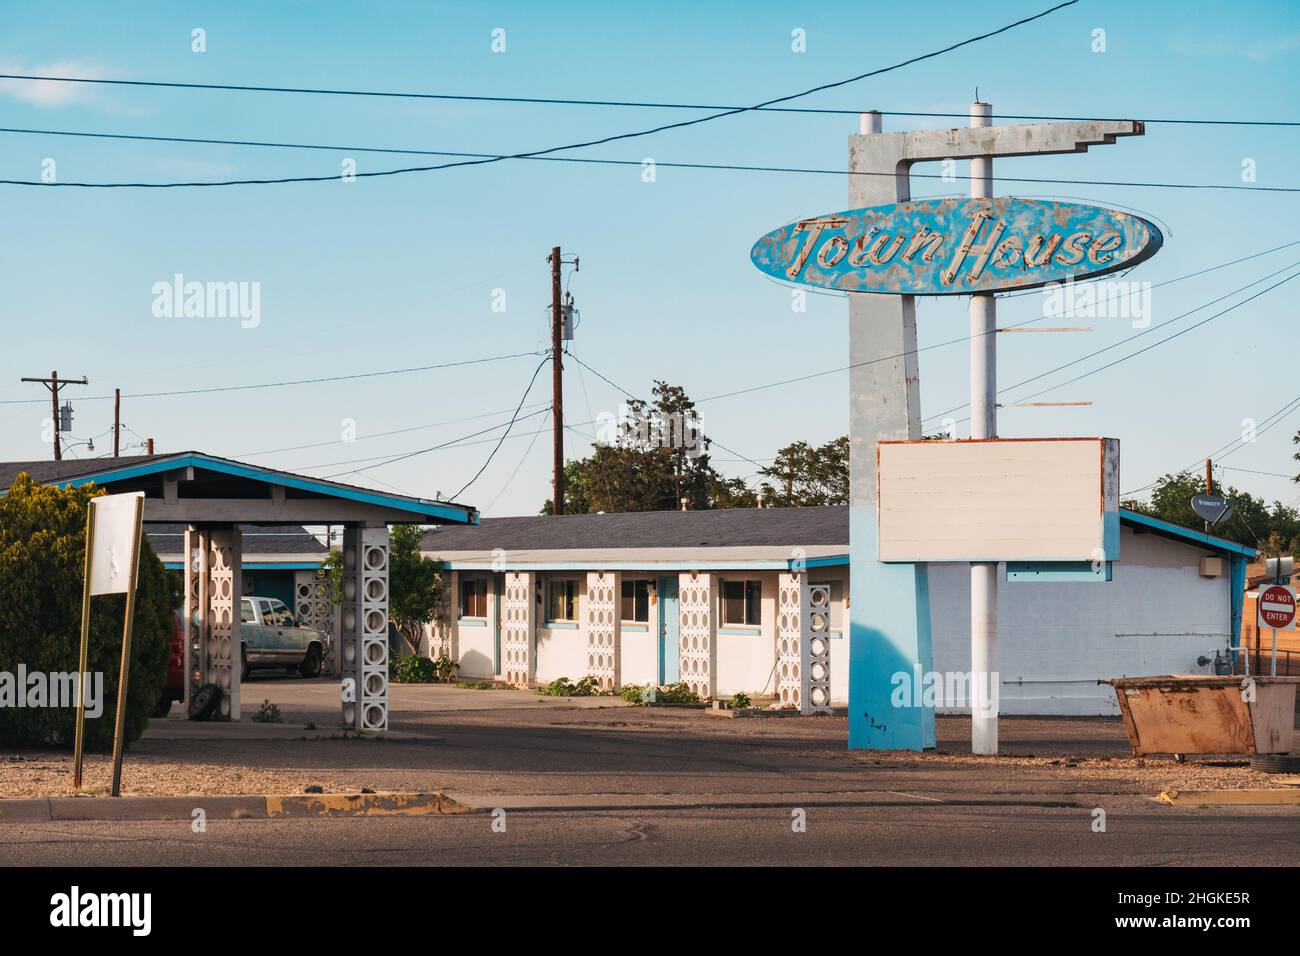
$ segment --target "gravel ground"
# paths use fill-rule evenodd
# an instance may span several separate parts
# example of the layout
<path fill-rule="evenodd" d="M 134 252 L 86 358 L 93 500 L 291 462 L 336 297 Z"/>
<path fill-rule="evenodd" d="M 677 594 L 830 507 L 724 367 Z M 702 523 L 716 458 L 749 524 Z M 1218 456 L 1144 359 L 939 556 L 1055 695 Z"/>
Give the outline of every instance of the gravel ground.
<path fill-rule="evenodd" d="M 301 793 L 306 784 L 320 784 L 329 792 L 347 791 L 347 785 L 331 779 L 298 771 L 262 769 L 241 764 L 165 759 L 149 755 L 128 754 L 123 764 L 122 795 L 206 795 L 281 794 Z M 112 756 L 87 755 L 84 767 L 84 785 L 80 793 L 73 788 L 73 760 L 70 754 L 28 752 L 21 754 L 4 754 L 0 760 L 0 797 L 108 796 L 111 788 Z"/>
<path fill-rule="evenodd" d="M 720 719 L 693 712 L 654 708 L 592 709 L 559 705 L 528 709 L 397 711 L 392 728 L 412 736 L 403 740 L 146 738 L 134 744 L 124 760 L 123 793 L 136 795 L 298 793 L 311 783 L 333 792 L 355 792 L 361 788 L 545 794 L 575 793 L 762 794 L 798 786 L 822 793 L 894 788 L 941 798 L 977 793 L 1006 798 L 1090 799 L 1105 794 L 1149 798 L 1162 790 L 1300 787 L 1300 776 L 1253 772 L 1243 758 L 1170 759 L 1132 757 L 1121 721 L 1107 718 L 1004 718 L 1001 723 L 1002 756 L 970 756 L 968 717 L 938 717 L 938 750 L 925 753 L 846 750 L 847 722 L 844 717 Z M 73 796 L 71 754 L 48 751 L 0 753 L 0 797 Z M 90 754 L 86 764 L 87 795 L 108 793 L 112 758 Z M 188 732 L 187 722 L 167 720 L 165 726 L 173 734 Z"/>

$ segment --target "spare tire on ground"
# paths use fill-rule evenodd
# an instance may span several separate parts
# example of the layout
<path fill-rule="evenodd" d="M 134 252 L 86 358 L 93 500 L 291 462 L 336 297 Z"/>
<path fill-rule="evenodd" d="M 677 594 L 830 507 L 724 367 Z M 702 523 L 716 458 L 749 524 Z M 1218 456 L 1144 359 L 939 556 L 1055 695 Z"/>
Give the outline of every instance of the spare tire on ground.
<path fill-rule="evenodd" d="M 216 711 L 221 699 L 222 693 L 220 687 L 212 683 L 208 683 L 201 686 L 192 696 L 188 708 L 188 715 L 191 720 L 205 721 L 211 718 Z"/>
<path fill-rule="evenodd" d="M 1300 773 L 1300 755 L 1282 754 L 1258 754 L 1250 757 L 1250 766 L 1252 770 L 1268 773 Z"/>

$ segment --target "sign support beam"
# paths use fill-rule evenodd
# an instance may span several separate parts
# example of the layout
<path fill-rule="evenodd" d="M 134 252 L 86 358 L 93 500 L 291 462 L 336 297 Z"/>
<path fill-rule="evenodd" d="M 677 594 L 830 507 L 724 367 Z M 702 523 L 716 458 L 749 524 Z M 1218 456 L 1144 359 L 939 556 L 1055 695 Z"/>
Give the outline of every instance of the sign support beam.
<path fill-rule="evenodd" d="M 993 755 L 998 753 L 998 717 L 1000 682 L 997 666 L 997 630 L 998 564 L 994 562 L 977 562 L 970 565 L 971 689 L 971 745 L 973 754 Z M 996 336 L 996 300 L 992 293 L 979 293 L 970 297 L 970 371 L 971 439 L 997 438 Z M 971 158 L 970 194 L 973 199 L 990 199 L 993 194 L 992 155 Z M 991 126 L 992 104 L 976 102 L 970 105 L 970 127 L 977 128 Z"/>
<path fill-rule="evenodd" d="M 850 528 L 851 578 L 849 666 L 849 748 L 919 750 L 935 747 L 934 705 L 927 705 L 920 687 L 932 669 L 928 578 L 925 564 L 883 564 L 878 558 L 876 442 L 922 438 L 914 296 L 901 294 L 851 294 L 850 299 Z M 991 157 L 1085 152 L 1090 146 L 1113 144 L 1119 136 L 1143 135 L 1143 123 L 1129 120 L 1101 120 L 1004 126 L 990 126 L 989 108 L 981 104 L 980 122 L 966 128 L 884 133 L 880 112 L 862 113 L 861 132 L 849 140 L 849 201 L 853 209 L 909 201 L 911 166 L 916 162 L 970 159 L 991 194 Z M 994 311 L 991 297 L 980 308 L 980 348 L 978 385 L 973 382 L 974 421 L 995 436 Z M 995 631 L 996 564 L 981 573 L 980 591 L 984 601 L 979 632 L 991 636 Z M 979 745 L 996 749 L 996 735 Z M 972 305 L 972 333 L 975 321 L 976 295 Z M 909 686 L 913 692 L 899 697 L 897 692 Z M 979 642 L 991 652 L 992 640 Z"/>

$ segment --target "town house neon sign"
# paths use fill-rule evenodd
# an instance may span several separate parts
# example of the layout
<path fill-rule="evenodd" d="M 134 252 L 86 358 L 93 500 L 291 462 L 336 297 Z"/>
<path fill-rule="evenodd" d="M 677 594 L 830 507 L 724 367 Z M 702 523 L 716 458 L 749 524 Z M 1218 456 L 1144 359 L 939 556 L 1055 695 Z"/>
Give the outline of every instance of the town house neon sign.
<path fill-rule="evenodd" d="M 1132 267 L 1156 253 L 1164 240 L 1157 226 L 1145 219 L 1125 212 L 1084 205 L 1003 197 L 992 199 L 948 199 L 915 201 L 864 208 L 801 220 L 762 236 L 751 251 L 751 261 L 763 272 L 778 279 L 850 292 L 922 295 L 967 294 L 1034 287 L 1053 282 L 1097 276 Z"/>

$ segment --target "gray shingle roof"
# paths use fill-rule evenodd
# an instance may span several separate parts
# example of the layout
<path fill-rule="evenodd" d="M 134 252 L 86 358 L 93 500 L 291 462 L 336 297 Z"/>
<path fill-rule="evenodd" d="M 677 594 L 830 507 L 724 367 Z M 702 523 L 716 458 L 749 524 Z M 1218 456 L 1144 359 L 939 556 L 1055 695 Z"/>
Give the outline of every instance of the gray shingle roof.
<path fill-rule="evenodd" d="M 80 459 L 64 459 L 58 462 L 52 459 L 10 462 L 0 462 L 0 489 L 8 489 L 19 474 L 26 472 L 39 484 L 68 480 L 168 456 L 137 455 L 114 458 Z"/>
<path fill-rule="evenodd" d="M 327 554 L 326 548 L 316 537 L 300 527 L 287 527 L 273 528 L 250 525 L 240 525 L 242 550 L 243 554 Z M 179 554 L 183 552 L 184 525 L 158 523 L 145 525 L 145 532 L 155 551 L 160 554 Z"/>
<path fill-rule="evenodd" d="M 448 526 L 426 533 L 421 548 L 430 553 L 487 550 L 498 548 L 510 550 L 790 546 L 849 545 L 848 506 L 799 508 L 731 509 L 680 512 L 676 511 L 486 518 L 477 526 Z"/>

